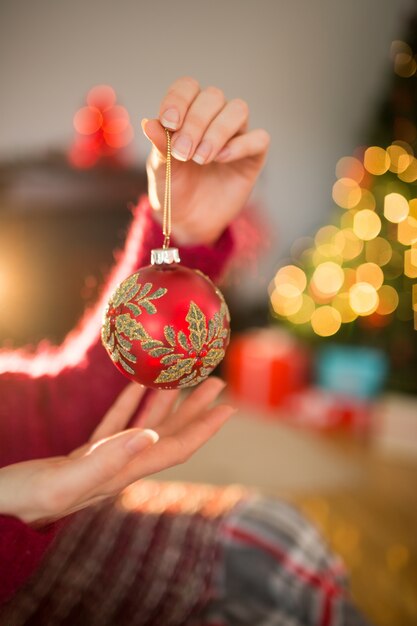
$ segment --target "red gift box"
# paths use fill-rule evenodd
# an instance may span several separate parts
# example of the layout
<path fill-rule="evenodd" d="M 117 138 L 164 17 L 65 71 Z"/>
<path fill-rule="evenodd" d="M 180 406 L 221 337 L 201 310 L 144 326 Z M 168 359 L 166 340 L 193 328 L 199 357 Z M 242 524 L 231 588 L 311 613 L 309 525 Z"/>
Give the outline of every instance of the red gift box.
<path fill-rule="evenodd" d="M 226 354 L 225 364 L 225 373 L 230 392 L 240 400 L 256 406 L 261 410 L 270 409 L 282 406 L 287 398 L 307 385 L 309 376 L 309 358 L 307 350 L 293 337 L 285 330 L 270 328 L 272 329 L 254 329 L 233 338 Z"/>

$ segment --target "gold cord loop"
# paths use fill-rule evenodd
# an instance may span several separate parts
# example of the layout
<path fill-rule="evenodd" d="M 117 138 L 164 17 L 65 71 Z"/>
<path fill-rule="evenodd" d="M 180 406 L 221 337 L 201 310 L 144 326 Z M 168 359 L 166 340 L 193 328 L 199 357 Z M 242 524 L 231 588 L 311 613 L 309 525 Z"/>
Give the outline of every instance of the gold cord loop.
<path fill-rule="evenodd" d="M 165 188 L 163 218 L 163 234 L 164 236 L 163 249 L 169 249 L 171 232 L 171 134 L 169 130 L 165 129 L 167 140 L 166 169 Z"/>

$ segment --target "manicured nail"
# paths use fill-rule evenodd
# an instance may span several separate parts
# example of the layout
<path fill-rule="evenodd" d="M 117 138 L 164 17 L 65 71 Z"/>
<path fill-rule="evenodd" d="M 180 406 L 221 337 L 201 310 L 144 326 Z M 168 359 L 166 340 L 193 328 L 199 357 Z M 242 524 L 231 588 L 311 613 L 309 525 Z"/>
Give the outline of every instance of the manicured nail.
<path fill-rule="evenodd" d="M 177 159 L 185 162 L 188 158 L 192 147 L 192 142 L 191 138 L 186 135 L 179 134 L 175 139 L 171 150 L 171 154 Z"/>
<path fill-rule="evenodd" d="M 160 439 L 158 433 L 150 429 L 146 429 L 136 434 L 132 438 L 128 440 L 125 446 L 129 453 L 134 454 L 141 451 L 154 444 Z"/>
<path fill-rule="evenodd" d="M 180 118 L 179 113 L 175 108 L 169 108 L 162 114 L 161 119 L 163 126 L 169 129 L 173 130 L 177 129 Z"/>
<path fill-rule="evenodd" d="M 215 159 L 217 162 L 217 160 L 221 161 L 222 160 L 226 160 L 231 154 L 231 150 L 227 147 L 222 149 Z"/>
<path fill-rule="evenodd" d="M 201 165 L 205 163 L 209 156 L 211 152 L 212 148 L 211 143 L 204 139 L 199 145 L 192 159 L 192 160 Z"/>

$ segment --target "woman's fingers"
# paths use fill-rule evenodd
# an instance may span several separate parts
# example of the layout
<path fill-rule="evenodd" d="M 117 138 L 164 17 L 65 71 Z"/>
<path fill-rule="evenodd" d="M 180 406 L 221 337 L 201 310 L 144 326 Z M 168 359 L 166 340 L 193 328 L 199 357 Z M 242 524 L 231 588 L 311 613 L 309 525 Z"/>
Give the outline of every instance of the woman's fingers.
<path fill-rule="evenodd" d="M 245 134 L 232 138 L 216 156 L 213 161 L 224 163 L 235 161 L 248 157 L 265 157 L 270 143 L 270 135 L 263 129 L 255 129 Z"/>
<path fill-rule="evenodd" d="M 176 411 L 167 417 L 164 421 L 159 424 L 158 430 L 158 434 L 162 437 L 174 434 L 188 424 L 206 409 L 218 396 L 225 386 L 225 382 L 219 378 L 215 377 L 210 377 L 189 393 L 185 399 L 181 402 Z"/>
<path fill-rule="evenodd" d="M 110 436 L 123 430 L 129 422 L 131 418 L 134 414 L 147 388 L 136 383 L 129 383 L 126 387 L 120 394 L 116 400 L 107 412 L 90 439 L 92 443 Z"/>
<path fill-rule="evenodd" d="M 162 101 L 160 106 L 159 115 L 160 122 L 163 126 L 172 130 L 176 130 L 181 127 L 188 110 L 190 106 L 201 90 L 198 81 L 191 77 L 186 76 L 178 79 L 172 83 Z"/>
<path fill-rule="evenodd" d="M 248 125 L 249 107 L 244 100 L 236 98 L 226 103 L 226 99 L 222 90 L 214 86 L 210 86 L 201 90 L 196 80 L 190 77 L 183 77 L 174 82 L 163 99 L 160 107 L 159 118 L 151 120 L 142 119 L 142 129 L 156 150 L 158 160 L 164 160 L 166 151 L 166 139 L 164 127 L 168 128 L 173 131 L 171 153 L 174 158 L 181 161 L 193 160 L 200 165 L 211 162 L 231 138 L 246 131 Z"/>
<path fill-rule="evenodd" d="M 163 470 L 174 465 L 183 463 L 191 457 L 194 452 L 210 439 L 237 409 L 229 405 L 219 405 L 202 413 L 191 423 L 174 435 L 162 438 L 153 446 L 145 451 L 135 459 L 104 487 L 109 495 L 117 493 L 136 480 Z"/>
<path fill-rule="evenodd" d="M 180 393 L 180 390 L 162 390 L 158 391 L 154 391 L 152 396 L 148 401 L 143 411 L 140 416 L 140 422 L 141 426 L 154 429 L 171 413 Z"/>
<path fill-rule="evenodd" d="M 199 93 L 187 111 L 180 129 L 172 135 L 172 148 L 171 152 L 174 157 L 181 161 L 186 161 L 193 157 L 196 148 L 201 142 L 203 136 L 211 122 L 223 108 L 225 103 L 225 98 L 223 92 L 219 89 L 215 87 L 209 87 Z M 200 149 L 202 153 L 209 147 L 202 144 Z"/>
<path fill-rule="evenodd" d="M 238 133 L 243 133 L 248 128 L 249 108 L 246 102 L 240 99 L 232 99 L 226 105 L 213 120 L 201 136 L 201 141 L 197 146 L 192 158 L 196 163 L 201 165 L 212 161 L 228 141 Z"/>

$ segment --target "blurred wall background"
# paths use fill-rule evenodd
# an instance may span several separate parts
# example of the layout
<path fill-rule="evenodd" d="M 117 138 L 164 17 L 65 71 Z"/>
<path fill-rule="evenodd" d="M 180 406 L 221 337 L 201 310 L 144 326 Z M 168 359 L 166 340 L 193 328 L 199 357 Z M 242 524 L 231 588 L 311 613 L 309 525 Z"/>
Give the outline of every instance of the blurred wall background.
<path fill-rule="evenodd" d="M 136 152 L 138 160 L 144 161 L 149 147 L 140 130 L 140 118 L 156 116 L 160 100 L 169 84 L 180 75 L 189 74 L 197 78 L 203 87 L 213 83 L 224 89 L 227 98 L 242 97 L 248 101 L 251 111 L 251 127 L 263 126 L 271 133 L 272 141 L 268 163 L 256 192 L 265 205 L 275 234 L 272 247 L 260 270 L 260 275 L 243 291 L 248 298 L 265 297 L 265 288 L 279 259 L 285 255 L 295 238 L 308 234 L 326 218 L 330 205 L 335 163 L 365 138 L 367 125 L 373 114 L 389 70 L 389 50 L 392 39 L 401 37 L 407 17 L 415 4 L 413 0 L 354 0 L 347 2 L 328 0 L 231 0 L 156 2 L 137 0 L 73 0 L 67 3 L 48 0 L 2 0 L 0 7 L 0 75 L 1 79 L 0 160 L 67 144 L 73 134 L 72 117 L 90 87 L 99 83 L 111 84 L 136 123 Z"/>

